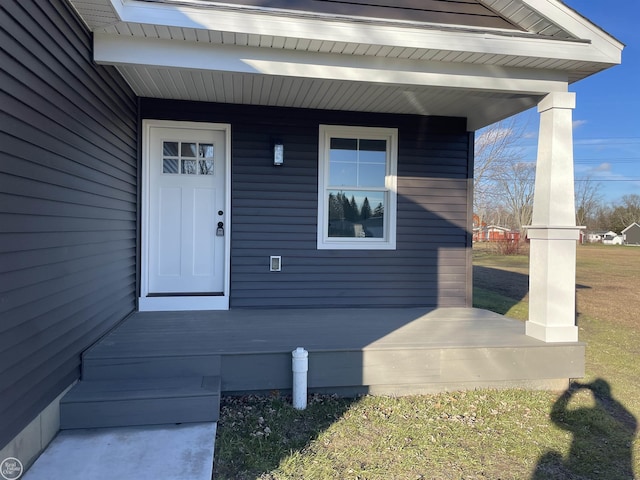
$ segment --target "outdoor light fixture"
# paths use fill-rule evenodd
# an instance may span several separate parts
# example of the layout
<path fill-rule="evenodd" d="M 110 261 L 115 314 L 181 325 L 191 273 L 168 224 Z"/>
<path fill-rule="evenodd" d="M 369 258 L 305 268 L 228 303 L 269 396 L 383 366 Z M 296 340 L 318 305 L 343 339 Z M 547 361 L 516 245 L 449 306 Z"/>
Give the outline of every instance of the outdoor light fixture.
<path fill-rule="evenodd" d="M 274 165 L 279 166 L 283 164 L 284 156 L 284 146 L 282 142 L 278 141 L 274 143 Z"/>

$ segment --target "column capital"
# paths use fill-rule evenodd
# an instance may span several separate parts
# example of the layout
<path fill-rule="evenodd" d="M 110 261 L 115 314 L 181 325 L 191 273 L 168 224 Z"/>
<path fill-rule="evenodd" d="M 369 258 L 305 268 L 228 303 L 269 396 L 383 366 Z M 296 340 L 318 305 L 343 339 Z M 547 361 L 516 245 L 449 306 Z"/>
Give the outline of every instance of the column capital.
<path fill-rule="evenodd" d="M 555 108 L 568 109 L 574 109 L 576 105 L 576 94 L 573 92 L 553 92 L 546 95 L 538 104 L 538 112 L 541 113 L 547 110 Z"/>
<path fill-rule="evenodd" d="M 564 226 L 542 225 L 531 225 L 523 227 L 527 230 L 527 237 L 530 239 L 563 240 L 579 240 L 580 236 L 580 231 L 587 228 L 583 226 Z"/>

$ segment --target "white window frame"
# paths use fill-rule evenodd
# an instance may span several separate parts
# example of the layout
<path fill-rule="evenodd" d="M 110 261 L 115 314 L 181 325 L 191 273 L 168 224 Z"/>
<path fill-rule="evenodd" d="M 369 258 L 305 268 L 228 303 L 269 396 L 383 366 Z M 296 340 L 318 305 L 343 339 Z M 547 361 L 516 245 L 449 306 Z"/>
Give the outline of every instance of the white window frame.
<path fill-rule="evenodd" d="M 398 128 L 388 128 L 330 125 L 320 125 L 319 132 L 318 211 L 317 249 L 374 250 L 396 250 L 397 187 L 397 162 Z M 378 140 L 385 140 L 387 146 L 385 184 L 386 200 L 384 220 L 384 238 L 337 238 L 328 236 L 328 215 L 327 190 L 333 189 L 329 182 L 329 166 L 330 140 L 335 137 L 340 138 L 352 138 Z M 346 186 L 341 186 L 346 190 L 358 189 Z"/>

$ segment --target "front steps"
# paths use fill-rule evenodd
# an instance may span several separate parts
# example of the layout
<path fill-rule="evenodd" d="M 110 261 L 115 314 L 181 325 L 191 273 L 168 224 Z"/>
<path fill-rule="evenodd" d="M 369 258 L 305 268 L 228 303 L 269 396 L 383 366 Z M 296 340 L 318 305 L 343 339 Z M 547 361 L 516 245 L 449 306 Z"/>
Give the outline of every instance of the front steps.
<path fill-rule="evenodd" d="M 64 396 L 60 403 L 60 429 L 73 429 L 206 422 L 216 422 L 219 416 L 221 382 L 220 377 L 220 359 L 218 355 L 171 356 L 165 357 L 125 356 L 101 357 L 90 349 L 83 355 L 82 368 L 82 380 Z"/>
<path fill-rule="evenodd" d="M 61 429 L 109 427 L 200 422 L 213 422 L 218 420 L 220 400 L 220 377 L 185 377 L 181 378 L 158 378 L 146 379 L 81 381 L 60 402 Z"/>

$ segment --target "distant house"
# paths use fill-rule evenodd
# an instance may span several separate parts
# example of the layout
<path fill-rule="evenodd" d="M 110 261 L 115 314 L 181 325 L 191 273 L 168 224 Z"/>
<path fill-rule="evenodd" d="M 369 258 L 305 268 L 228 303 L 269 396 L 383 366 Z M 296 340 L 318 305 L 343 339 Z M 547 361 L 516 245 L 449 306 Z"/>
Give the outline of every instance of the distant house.
<path fill-rule="evenodd" d="M 578 237 L 573 200 L 572 110 L 577 102 L 571 84 L 621 63 L 622 43 L 558 0 L 381 0 L 377 2 L 276 0 L 3 0 L 0 84 L 0 196 L 2 260 L 0 264 L 0 458 L 15 457 L 27 464 L 58 430 L 61 398 L 70 409 L 79 396 L 64 393 L 93 381 L 96 388 L 134 373 L 155 387 L 160 380 L 171 393 L 157 400 L 209 397 L 200 393 L 289 389 L 292 343 L 282 344 L 276 356 L 251 328 L 241 328 L 240 317 L 256 320 L 276 340 L 294 326 L 317 330 L 309 385 L 326 390 L 396 388 L 402 393 L 480 386 L 558 386 L 584 374 L 584 352 L 575 317 L 575 249 Z M 529 321 L 525 325 L 498 318 L 506 327 L 490 329 L 473 305 L 471 242 L 475 131 L 533 107 L 539 112 L 536 193 L 533 210 Z M 104 368 L 85 356 L 107 332 L 133 325 L 141 318 L 140 338 L 158 350 L 141 361 L 133 356 Z M 203 328 L 217 335 L 229 325 L 237 329 L 238 344 L 252 355 L 261 345 L 270 359 L 268 365 L 227 351 L 210 358 L 188 341 L 203 338 L 190 311 L 200 311 Z M 470 340 L 517 338 L 520 346 L 504 341 L 494 351 L 450 348 L 459 324 L 449 311 L 458 310 L 481 332 Z M 417 335 L 404 334 L 398 355 L 375 345 L 414 320 L 411 310 L 440 311 L 442 319 Z M 326 327 L 325 310 L 336 309 L 344 320 L 333 330 Z M 193 369 L 172 337 L 178 334 L 189 336 L 182 344 L 197 361 Z M 411 360 L 417 374 L 398 381 L 404 360 Z M 413 342 L 440 341 L 442 350 L 416 349 Z M 147 395 L 134 390 L 144 415 Z M 189 408 L 169 406 L 170 413 L 190 414 Z M 335 353 L 327 345 L 360 340 L 358 346 L 339 344 Z M 492 239 L 512 234 L 494 227 Z M 159 316 L 175 325 L 159 329 Z M 184 370 L 198 377 L 184 384 Z M 156 377 L 172 367 L 172 378 Z M 377 318 L 360 312 L 375 309 Z M 82 406 L 92 413 L 93 400 Z"/>
<path fill-rule="evenodd" d="M 625 245 L 640 245 L 640 226 L 638 223 L 634 222 L 623 230 L 621 231 Z"/>
<path fill-rule="evenodd" d="M 606 245 L 622 245 L 623 243 L 623 239 L 622 235 L 618 235 L 616 232 L 610 231 L 609 231 L 602 236 L 602 243 Z"/>
<path fill-rule="evenodd" d="M 520 232 L 512 230 L 509 228 L 496 225 L 490 225 L 488 226 L 478 227 L 474 229 L 474 241 L 487 242 L 499 242 L 503 241 L 518 242 L 520 239 Z"/>
<path fill-rule="evenodd" d="M 520 237 L 520 233 L 509 228 L 496 225 L 490 225 L 486 227 L 486 236 L 487 240 L 491 242 L 506 241 L 510 241 L 515 242 L 519 241 Z"/>
<path fill-rule="evenodd" d="M 590 232 L 586 234 L 586 242 L 591 243 L 601 243 L 603 239 L 603 237 L 608 233 L 606 232 Z"/>

